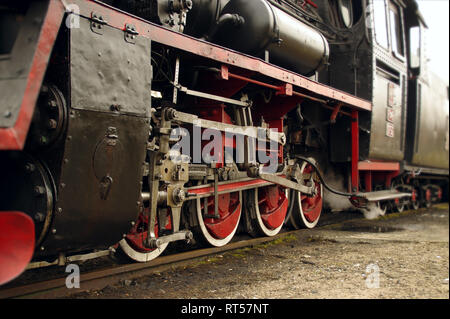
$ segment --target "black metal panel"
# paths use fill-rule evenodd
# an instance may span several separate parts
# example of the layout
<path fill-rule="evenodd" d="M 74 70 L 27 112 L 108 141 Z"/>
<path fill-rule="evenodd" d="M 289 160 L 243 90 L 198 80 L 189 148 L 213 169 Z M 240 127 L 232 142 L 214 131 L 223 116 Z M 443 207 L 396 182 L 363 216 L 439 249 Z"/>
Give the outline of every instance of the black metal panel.
<path fill-rule="evenodd" d="M 131 227 L 131 223 L 137 219 L 142 183 L 142 165 L 145 159 L 149 128 L 149 120 L 144 118 L 81 110 L 71 110 L 60 181 L 57 187 L 59 195 L 55 205 L 54 220 L 48 237 L 43 244 L 45 254 L 51 254 L 60 251 L 72 251 L 98 247 L 103 248 L 118 242 Z"/>
<path fill-rule="evenodd" d="M 334 125 L 331 125 L 330 130 L 330 150 L 329 148 L 330 156 L 330 161 L 335 163 L 340 162 L 351 162 L 352 151 L 351 146 L 352 140 L 351 133 L 349 129 L 347 129 L 351 127 L 351 119 L 347 117 L 343 117 L 337 121 Z"/>
<path fill-rule="evenodd" d="M 125 31 L 115 29 L 107 25 L 92 25 L 90 20 L 82 18 L 80 22 L 80 28 L 71 29 L 70 45 L 71 73 L 71 106 L 76 109 L 91 110 L 105 112 L 110 112 L 112 109 L 122 114 L 130 114 L 142 116 L 149 116 L 151 108 L 151 82 L 152 78 L 151 55 L 151 43 L 149 39 L 138 35 L 130 35 L 126 37 Z M 108 17 L 103 17 L 105 21 Z"/>
<path fill-rule="evenodd" d="M 449 169 L 449 111 L 448 88 L 446 83 L 433 73 L 423 71 L 419 79 L 411 81 L 412 89 L 410 95 L 411 99 L 408 106 L 408 129 L 407 152 L 407 162 L 412 165 L 424 167 L 431 167 L 445 169 Z"/>

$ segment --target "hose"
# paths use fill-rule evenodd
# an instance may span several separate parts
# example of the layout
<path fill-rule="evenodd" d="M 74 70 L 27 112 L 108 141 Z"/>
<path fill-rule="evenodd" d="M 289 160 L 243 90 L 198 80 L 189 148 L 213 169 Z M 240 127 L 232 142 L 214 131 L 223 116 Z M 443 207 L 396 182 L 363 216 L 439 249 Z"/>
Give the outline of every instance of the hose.
<path fill-rule="evenodd" d="M 340 196 L 351 197 L 359 197 L 363 198 L 363 197 L 356 194 L 349 193 L 338 191 L 334 189 L 327 184 L 326 183 L 322 175 L 323 175 L 319 168 L 316 165 L 316 164 L 309 159 L 305 157 L 296 154 L 295 158 L 297 158 L 306 162 L 311 165 L 315 169 L 320 180 L 324 187 L 332 193 L 333 193 Z"/>

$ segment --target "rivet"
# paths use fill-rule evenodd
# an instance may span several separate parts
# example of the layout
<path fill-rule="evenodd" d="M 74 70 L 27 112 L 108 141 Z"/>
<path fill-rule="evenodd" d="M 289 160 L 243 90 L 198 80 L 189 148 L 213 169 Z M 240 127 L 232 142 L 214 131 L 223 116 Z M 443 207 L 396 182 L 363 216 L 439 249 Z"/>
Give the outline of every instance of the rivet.
<path fill-rule="evenodd" d="M 48 122 L 48 128 L 51 129 L 56 129 L 57 125 L 57 121 L 53 119 L 50 119 Z"/>
<path fill-rule="evenodd" d="M 48 101 L 48 106 L 52 108 L 56 108 L 57 107 L 57 103 L 56 100 L 52 100 L 54 99 Z"/>
<path fill-rule="evenodd" d="M 34 219 L 39 222 L 43 222 L 45 220 L 45 216 L 42 213 L 38 212 L 34 215 Z"/>
<path fill-rule="evenodd" d="M 34 188 L 34 192 L 38 195 L 43 195 L 45 192 L 45 188 L 41 186 L 35 186 Z"/>
<path fill-rule="evenodd" d="M 25 169 L 26 171 L 31 173 L 32 172 L 35 170 L 35 165 L 31 163 L 28 163 L 25 165 Z"/>
<path fill-rule="evenodd" d="M 43 136 L 42 135 L 39 139 L 39 143 L 42 145 L 46 145 L 48 142 L 48 141 L 47 137 Z"/>

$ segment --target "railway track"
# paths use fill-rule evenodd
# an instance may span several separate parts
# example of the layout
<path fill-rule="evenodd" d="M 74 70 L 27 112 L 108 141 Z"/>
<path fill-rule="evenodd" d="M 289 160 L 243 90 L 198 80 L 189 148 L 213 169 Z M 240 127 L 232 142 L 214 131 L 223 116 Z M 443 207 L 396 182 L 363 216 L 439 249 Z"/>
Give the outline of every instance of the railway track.
<path fill-rule="evenodd" d="M 122 280 L 131 279 L 174 268 L 190 264 L 195 259 L 213 255 L 246 247 L 254 246 L 278 240 L 291 235 L 301 236 L 307 238 L 311 235 L 314 230 L 302 229 L 304 230 L 285 231 L 273 237 L 262 237 L 249 239 L 249 236 L 240 236 L 241 239 L 222 247 L 204 248 L 162 256 L 146 263 L 117 264 L 99 269 L 80 272 L 80 289 L 68 289 L 66 286 L 66 279 L 67 273 L 61 277 L 32 283 L 24 283 L 16 286 L 0 288 L 0 298 L 57 298 L 92 289 L 102 289 L 108 285 L 115 284 Z M 362 218 L 362 214 L 348 213 L 350 214 L 333 214 L 324 218 L 319 229 L 325 226 Z"/>

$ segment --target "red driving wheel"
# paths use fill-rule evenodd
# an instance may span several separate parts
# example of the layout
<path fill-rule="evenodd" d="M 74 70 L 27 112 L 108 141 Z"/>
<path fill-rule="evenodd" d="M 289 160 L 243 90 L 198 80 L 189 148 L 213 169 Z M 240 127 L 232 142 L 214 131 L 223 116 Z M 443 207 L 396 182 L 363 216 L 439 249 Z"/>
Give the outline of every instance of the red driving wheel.
<path fill-rule="evenodd" d="M 160 255 L 164 251 L 168 244 L 167 243 L 158 248 L 150 248 L 146 247 L 145 242 L 148 236 L 148 219 L 147 214 L 141 213 L 130 231 L 120 243 L 119 243 L 122 250 L 129 258 L 139 262 L 146 262 L 154 259 Z M 154 232 L 157 238 L 162 230 L 159 226 L 160 223 L 164 224 L 164 230 L 172 230 L 172 222 L 170 209 L 166 209 L 163 211 L 158 213 L 159 217 L 156 220 Z"/>
<path fill-rule="evenodd" d="M 194 216 L 197 227 L 195 227 L 194 232 L 200 235 L 202 239 L 212 246 L 219 247 L 226 245 L 233 237 L 238 227 L 242 211 L 241 198 L 241 192 L 235 192 L 218 195 L 218 215 L 215 217 L 215 205 L 214 196 L 206 197 L 206 213 L 205 210 L 205 198 L 197 199 L 191 207 L 190 213 Z"/>

